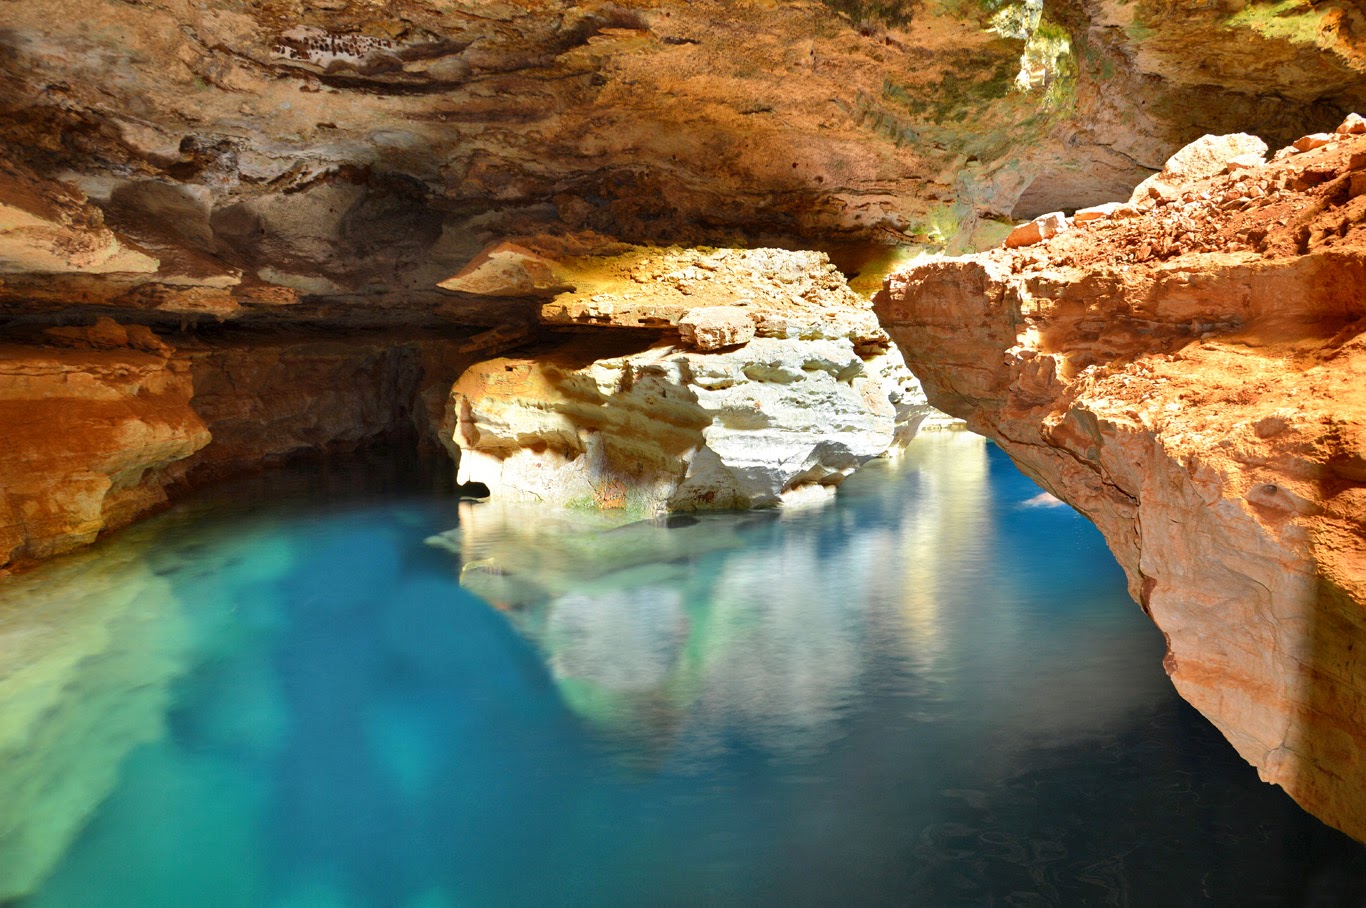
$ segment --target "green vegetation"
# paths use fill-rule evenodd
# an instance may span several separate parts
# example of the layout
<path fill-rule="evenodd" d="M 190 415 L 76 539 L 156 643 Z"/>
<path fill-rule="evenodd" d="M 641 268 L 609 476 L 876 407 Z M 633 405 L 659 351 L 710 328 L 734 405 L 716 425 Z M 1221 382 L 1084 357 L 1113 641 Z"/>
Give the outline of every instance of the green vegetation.
<path fill-rule="evenodd" d="M 1037 5 L 1038 0 L 942 0 L 822 0 L 825 5 L 845 14 L 856 24 L 877 24 L 894 28 L 906 26 L 917 14 L 944 15 L 966 20 L 985 22 L 992 17 L 1013 9 Z"/>
<path fill-rule="evenodd" d="M 1324 29 L 1328 15 L 1328 10 L 1316 10 L 1308 0 L 1279 0 L 1279 2 L 1254 2 L 1228 18 L 1226 24 L 1232 28 L 1247 28 L 1267 38 L 1283 39 L 1297 43 L 1315 43 Z"/>
<path fill-rule="evenodd" d="M 874 22 L 893 27 L 904 26 L 911 21 L 913 12 L 920 4 L 912 0 L 822 0 L 826 5 L 847 15 L 856 23 Z"/>

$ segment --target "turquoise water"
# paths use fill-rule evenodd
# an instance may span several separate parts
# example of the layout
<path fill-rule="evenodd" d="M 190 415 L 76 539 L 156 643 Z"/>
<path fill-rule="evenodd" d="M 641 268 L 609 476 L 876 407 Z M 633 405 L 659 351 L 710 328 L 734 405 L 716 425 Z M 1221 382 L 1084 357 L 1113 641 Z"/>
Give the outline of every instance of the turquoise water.
<path fill-rule="evenodd" d="M 791 513 L 714 515 L 620 526 L 456 499 L 401 471 L 359 461 L 348 468 L 298 468 L 222 489 L 0 588 L 0 902 L 27 907 L 219 906 L 866 905 L 1366 905 L 1366 849 L 1314 821 L 1248 768 L 1201 717 L 1179 700 L 1161 670 L 1161 637 L 1126 595 L 1122 575 L 1092 526 L 1025 480 L 998 450 L 968 435 L 925 436 L 900 465 L 876 465 L 848 482 L 833 506 Z"/>

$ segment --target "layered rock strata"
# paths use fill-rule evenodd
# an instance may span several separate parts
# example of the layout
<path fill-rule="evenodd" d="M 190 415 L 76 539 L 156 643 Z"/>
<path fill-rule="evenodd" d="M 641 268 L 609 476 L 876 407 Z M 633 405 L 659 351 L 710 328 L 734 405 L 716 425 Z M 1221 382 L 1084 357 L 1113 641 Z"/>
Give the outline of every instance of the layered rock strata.
<path fill-rule="evenodd" d="M 120 526 L 167 499 L 163 488 L 182 474 L 179 464 L 210 441 L 209 429 L 190 405 L 194 384 L 188 363 L 133 349 L 85 350 L 0 345 L 0 421 L 6 437 L 0 447 L 0 568 L 12 561 L 44 558 L 92 542 L 102 529 Z"/>
<path fill-rule="evenodd" d="M 1030 476 L 1096 521 L 1128 575 L 1130 591 L 1168 639 L 1166 667 L 1180 693 L 1213 721 L 1246 759 L 1313 813 L 1360 839 L 1366 839 L 1366 401 L 1366 295 L 1366 138 L 1350 122 L 1324 142 L 1278 152 L 1272 163 L 1231 159 L 1212 176 L 1182 179 L 1176 167 L 1125 211 L 1082 223 L 1038 245 L 931 262 L 889 278 L 878 311 L 934 403 L 998 441 Z"/>
<path fill-rule="evenodd" d="M 595 326 L 598 337 L 580 334 L 520 357 L 489 360 L 466 371 L 453 387 L 444 433 L 458 449 L 460 481 L 486 484 L 495 496 L 650 513 L 667 510 L 761 507 L 827 497 L 857 466 L 907 441 L 929 409 L 866 301 L 854 294 L 822 254 L 773 250 L 668 250 L 637 250 L 607 259 L 571 262 L 571 269 L 597 278 L 544 304 L 542 320 L 560 325 Z M 666 334 L 641 339 L 637 330 L 647 325 Z"/>
<path fill-rule="evenodd" d="M 123 326 L 104 318 L 92 327 L 58 327 L 0 346 L 0 423 L 6 427 L 5 445 L 0 446 L 0 566 L 33 562 L 89 544 L 103 531 L 119 527 L 166 503 L 172 492 L 300 454 L 356 446 L 384 436 L 404 435 L 409 445 L 434 442 L 437 417 L 427 411 L 432 388 L 444 394 L 459 371 L 479 356 L 482 342 L 400 333 L 322 336 L 249 332 L 161 339 L 144 326 Z"/>

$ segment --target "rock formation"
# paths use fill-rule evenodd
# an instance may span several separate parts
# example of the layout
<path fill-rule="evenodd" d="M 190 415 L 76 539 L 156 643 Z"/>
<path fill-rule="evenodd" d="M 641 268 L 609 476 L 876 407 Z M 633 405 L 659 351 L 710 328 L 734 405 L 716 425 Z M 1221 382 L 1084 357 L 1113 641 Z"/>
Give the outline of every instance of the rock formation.
<path fill-rule="evenodd" d="M 1128 206 L 1075 226 L 1038 245 L 936 261 L 893 275 L 878 301 L 879 313 L 935 404 L 997 440 L 1029 475 L 1096 521 L 1128 576 L 1131 593 L 1162 630 L 1168 642 L 1167 669 L 1181 694 L 1216 724 L 1245 758 L 1312 812 L 1360 839 L 1366 836 L 1366 661 L 1359 647 L 1366 632 L 1366 361 L 1366 129 L 1350 118 L 1338 134 L 1281 150 L 1269 164 L 1247 159 L 1243 140 L 1207 140 L 1177 159 Z M 1212 151 L 1226 156 L 1222 166 L 1187 170 L 1181 165 Z"/>
<path fill-rule="evenodd" d="M 852 292 L 822 254 L 768 250 L 669 250 L 635 250 L 612 257 L 573 260 L 558 267 L 579 285 L 543 305 L 544 322 L 593 327 L 602 338 L 580 335 L 514 357 L 489 360 L 469 369 L 454 386 L 443 434 L 458 447 L 460 481 L 486 485 L 495 496 L 532 499 L 545 504 L 622 508 L 637 514 L 705 508 L 761 507 L 825 497 L 859 465 L 907 441 L 930 410 L 867 303 Z M 660 340 L 620 336 L 647 327 L 671 332 Z"/>
<path fill-rule="evenodd" d="M 103 528 L 120 526 L 165 500 L 164 486 L 178 477 L 175 466 L 210 441 L 207 429 L 190 405 L 192 382 L 188 363 L 128 348 L 120 350 L 70 350 L 8 346 L 0 347 L 0 425 L 5 426 L 5 442 L 0 447 L 0 568 L 12 560 L 42 558 L 88 544 Z"/>
<path fill-rule="evenodd" d="M 1334 125 L 1348 108 L 1366 103 L 1363 15 L 1345 2 L 1171 4 L 1163 0 L 879 0 L 809 0 L 781 5 L 713 0 L 469 3 L 258 0 L 245 6 L 81 0 L 29 0 L 7 4 L 1 19 L 0 271 L 0 314 L 94 307 L 204 319 L 316 318 L 415 323 L 457 307 L 471 324 L 497 326 L 516 309 L 436 287 L 491 242 L 539 233 L 593 231 L 632 243 L 773 241 L 834 250 L 851 241 L 973 248 L 1012 215 L 1028 216 L 1116 199 L 1202 131 L 1249 131 L 1279 142 Z"/>
<path fill-rule="evenodd" d="M 433 437 L 437 416 L 430 416 L 421 395 L 430 388 L 444 391 L 461 368 L 477 356 L 469 341 L 398 333 L 306 338 L 255 333 L 184 338 L 175 350 L 142 325 L 123 326 L 107 318 L 90 328 L 55 327 L 21 343 L 0 344 L 0 424 L 6 425 L 6 443 L 0 447 L 0 565 L 25 564 L 90 543 L 102 531 L 122 526 L 167 502 L 168 489 L 212 480 L 301 453 L 355 446 L 386 435 Z"/>
<path fill-rule="evenodd" d="M 889 264 L 923 253 L 984 248 L 1003 240 L 1015 219 L 1034 219 L 1013 241 L 1022 251 L 969 266 L 933 265 L 921 278 L 969 308 L 914 316 L 977 351 L 1016 348 L 1016 326 L 991 319 L 971 287 L 1028 286 L 1021 313 L 1048 331 L 1025 339 L 1010 367 L 968 357 L 954 384 L 933 374 L 943 403 L 992 411 L 1013 368 L 1040 404 L 1145 345 L 1186 359 L 1135 358 L 1191 397 L 1225 394 L 1189 363 L 1217 357 L 1189 339 L 1205 334 L 1236 363 L 1327 361 L 1327 324 L 1344 319 L 1362 177 L 1342 174 L 1344 143 L 1329 132 L 1350 108 L 1366 106 L 1366 14 L 1345 0 L 1176 4 L 1163 0 L 741 0 L 633 0 L 128 2 L 124 0 L 22 0 L 0 8 L 0 406 L 8 436 L 0 452 L 0 569 L 75 547 L 165 501 L 166 489 L 295 453 L 406 430 L 461 432 L 466 473 L 545 493 L 534 472 L 575 468 L 597 502 L 618 502 L 622 470 L 652 506 L 763 502 L 832 486 L 851 466 L 897 440 L 902 381 L 895 357 L 866 311 L 827 337 L 783 328 L 821 323 L 790 295 L 761 320 L 753 301 L 708 291 L 707 252 L 689 253 L 668 293 L 620 294 L 592 263 L 651 243 L 823 249 L 851 279 L 874 283 Z M 1226 175 L 1196 174 L 1197 154 L 1162 167 L 1174 151 L 1205 132 L 1248 134 L 1301 150 L 1272 168 L 1246 158 Z M 1237 509 L 1290 507 L 1289 526 L 1330 527 L 1351 491 L 1311 493 L 1289 465 Z M 1140 572 L 1136 544 L 1115 543 L 1146 600 L 1175 601 L 1181 577 Z M 1352 428 L 1327 428 L 1303 442 L 1352 476 Z M 547 396 L 539 408 L 496 404 L 495 382 L 512 373 Z M 629 450 L 604 441 L 645 412 L 664 446 Z M 1290 445 L 1310 430 L 1270 411 L 1253 447 Z M 1027 309 L 1069 282 L 1043 266 L 1042 249 L 1058 267 L 1091 269 L 1065 305 Z M 1307 388 L 1276 379 L 1258 401 L 1298 407 Z M 1229 325 L 1275 334 L 1259 348 L 1223 344 Z M 1124 242 L 1108 271 L 1085 249 L 1100 235 Z M 1199 656 L 1174 643 L 1186 660 L 1177 682 L 1198 698 Z M 479 359 L 493 361 L 468 374 L 454 416 L 446 395 L 456 374 Z M 1307 309 L 1293 317 L 1269 305 L 1304 289 Z M 1270 752 L 1277 734 L 1263 729 L 1239 747 Z M 1306 200 L 1302 211 L 1273 207 L 1287 190 Z M 1325 394 L 1340 372 L 1304 373 Z M 1241 232 L 1229 234 L 1206 215 L 1217 206 Z M 1328 556 L 1318 575 L 1347 590 Z M 1207 181 L 1188 202 L 1183 180 Z"/>

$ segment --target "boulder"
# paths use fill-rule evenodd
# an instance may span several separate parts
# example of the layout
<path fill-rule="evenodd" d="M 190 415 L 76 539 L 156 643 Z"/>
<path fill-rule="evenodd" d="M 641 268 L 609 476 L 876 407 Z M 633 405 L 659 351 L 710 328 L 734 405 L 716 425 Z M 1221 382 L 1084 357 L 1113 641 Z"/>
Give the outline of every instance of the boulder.
<path fill-rule="evenodd" d="M 755 321 L 747 309 L 735 306 L 716 306 L 690 310 L 678 322 L 680 336 L 684 343 L 700 351 L 710 351 L 745 344 L 755 337 L 756 329 Z"/>
<path fill-rule="evenodd" d="M 823 254 L 769 249 L 639 249 L 626 254 L 574 261 L 565 266 L 590 278 L 542 307 L 543 321 L 580 328 L 557 346 L 525 357 L 496 358 L 471 367 L 454 383 L 443 421 L 443 444 L 458 451 L 459 481 L 484 483 L 495 498 L 645 514 L 676 510 L 763 507 L 828 498 L 843 479 L 866 461 L 903 446 L 930 411 L 867 301 L 855 294 Z M 646 317 L 653 318 L 660 338 L 643 351 L 638 338 Z"/>
<path fill-rule="evenodd" d="M 1121 207 L 1123 203 L 1117 202 L 1106 203 L 1106 204 L 1078 209 L 1074 214 L 1073 219 L 1075 225 L 1107 218 L 1114 216 L 1116 211 Z"/>
<path fill-rule="evenodd" d="M 1006 248 L 1015 248 L 1036 244 L 1059 234 L 1068 229 L 1067 217 L 1061 212 L 1052 212 L 1038 217 L 1015 228 L 1007 237 L 1004 244 Z"/>
<path fill-rule="evenodd" d="M 1304 152 L 1323 147 L 1333 142 L 1338 138 L 1336 135 L 1327 133 L 1318 133 L 1304 136 L 1294 142 L 1292 146 L 1296 151 Z"/>
<path fill-rule="evenodd" d="M 1366 119 L 1359 114 L 1354 112 L 1348 115 L 1335 131 L 1339 135 L 1355 135 L 1366 134 Z"/>
<path fill-rule="evenodd" d="M 1251 155 L 1263 160 L 1268 149 L 1266 143 L 1258 137 L 1242 133 L 1225 135 L 1206 135 L 1185 146 L 1169 158 L 1161 171 L 1140 183 L 1131 195 L 1130 203 L 1135 205 L 1148 200 L 1178 184 L 1206 178 L 1223 172 L 1231 160 Z"/>

